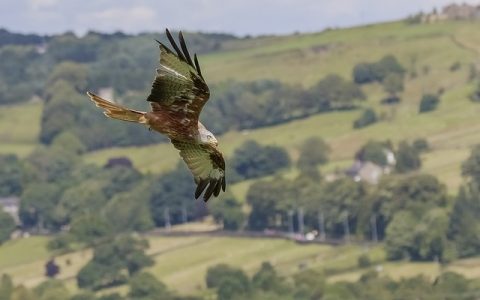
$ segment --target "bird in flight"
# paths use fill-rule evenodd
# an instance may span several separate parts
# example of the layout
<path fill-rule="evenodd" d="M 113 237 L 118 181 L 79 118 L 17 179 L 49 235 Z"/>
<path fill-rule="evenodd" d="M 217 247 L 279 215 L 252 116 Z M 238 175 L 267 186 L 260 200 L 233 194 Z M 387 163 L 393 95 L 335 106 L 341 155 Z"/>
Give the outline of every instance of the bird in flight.
<path fill-rule="evenodd" d="M 209 98 L 210 92 L 201 72 L 196 53 L 192 59 L 188 51 L 182 32 L 179 32 L 180 49 L 167 28 L 166 35 L 174 51 L 158 41 L 160 52 L 160 66 L 156 70 L 156 76 L 153 82 L 151 92 L 147 99 L 151 106 L 151 111 L 145 112 L 130 109 L 102 98 L 90 92 L 86 92 L 91 100 L 99 107 L 103 109 L 106 116 L 115 119 L 143 124 L 149 128 L 167 136 L 175 148 L 179 150 L 181 156 L 192 173 L 196 184 L 195 196 L 197 200 L 202 193 L 205 203 L 213 194 L 216 198 L 221 190 L 225 191 L 226 186 L 225 177 L 225 162 L 222 154 L 218 148 L 218 142 L 214 135 L 199 121 L 199 116 L 203 107 Z"/>

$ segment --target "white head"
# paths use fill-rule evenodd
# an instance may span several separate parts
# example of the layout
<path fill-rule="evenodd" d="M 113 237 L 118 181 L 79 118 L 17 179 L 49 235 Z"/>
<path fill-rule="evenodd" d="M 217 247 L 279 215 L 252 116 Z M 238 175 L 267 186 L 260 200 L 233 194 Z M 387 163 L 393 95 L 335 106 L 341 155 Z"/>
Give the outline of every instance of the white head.
<path fill-rule="evenodd" d="M 200 142 L 203 143 L 207 144 L 211 144 L 215 146 L 218 146 L 218 142 L 214 135 L 209 131 L 206 128 L 202 127 L 204 128 L 199 128 L 199 134 Z"/>

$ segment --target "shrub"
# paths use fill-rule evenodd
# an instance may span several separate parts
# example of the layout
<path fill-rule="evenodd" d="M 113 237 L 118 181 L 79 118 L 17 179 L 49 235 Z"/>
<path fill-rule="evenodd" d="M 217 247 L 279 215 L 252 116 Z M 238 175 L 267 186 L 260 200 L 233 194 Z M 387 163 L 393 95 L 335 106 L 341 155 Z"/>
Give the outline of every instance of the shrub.
<path fill-rule="evenodd" d="M 370 108 L 364 110 L 360 118 L 354 121 L 353 126 L 355 128 L 362 128 L 377 122 L 378 119 L 376 114 L 374 110 Z"/>
<path fill-rule="evenodd" d="M 435 110 L 437 107 L 440 101 L 439 97 L 435 95 L 431 94 L 426 94 L 422 97 L 419 108 L 419 113 L 423 113 Z"/>

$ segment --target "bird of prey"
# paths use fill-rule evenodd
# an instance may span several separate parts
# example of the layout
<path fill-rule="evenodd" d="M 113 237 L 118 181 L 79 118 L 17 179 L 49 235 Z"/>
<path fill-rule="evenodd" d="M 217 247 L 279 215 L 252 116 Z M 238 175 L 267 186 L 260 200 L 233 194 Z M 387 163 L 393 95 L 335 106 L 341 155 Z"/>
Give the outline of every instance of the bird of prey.
<path fill-rule="evenodd" d="M 201 71 L 196 54 L 192 59 L 188 51 L 182 32 L 179 32 L 180 49 L 167 28 L 166 35 L 173 49 L 173 51 L 157 40 L 160 50 L 160 66 L 156 70 L 156 76 L 153 82 L 151 92 L 147 99 L 151 106 L 151 111 L 145 112 L 130 109 L 102 98 L 90 92 L 86 92 L 91 100 L 99 107 L 103 109 L 106 116 L 115 119 L 143 124 L 149 128 L 167 136 L 176 149 L 180 150 L 180 155 L 183 159 L 192 173 L 196 184 L 195 196 L 197 200 L 204 191 L 203 200 L 208 201 L 211 196 L 218 196 L 221 190 L 225 191 L 226 184 L 225 179 L 225 162 L 222 154 L 218 148 L 218 142 L 214 135 L 199 121 L 199 116 L 203 107 L 208 100 L 210 93 Z"/>

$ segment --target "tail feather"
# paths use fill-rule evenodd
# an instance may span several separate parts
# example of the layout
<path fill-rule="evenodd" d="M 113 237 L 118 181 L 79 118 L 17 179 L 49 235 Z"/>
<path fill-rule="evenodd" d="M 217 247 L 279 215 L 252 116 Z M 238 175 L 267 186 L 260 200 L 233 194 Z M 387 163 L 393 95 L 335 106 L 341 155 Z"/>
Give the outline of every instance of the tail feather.
<path fill-rule="evenodd" d="M 87 94 L 94 103 L 95 103 L 97 107 L 104 109 L 104 114 L 108 117 L 120 120 L 139 123 L 146 124 L 147 121 L 145 117 L 145 113 L 143 112 L 130 109 L 104 99 L 88 91 Z"/>

